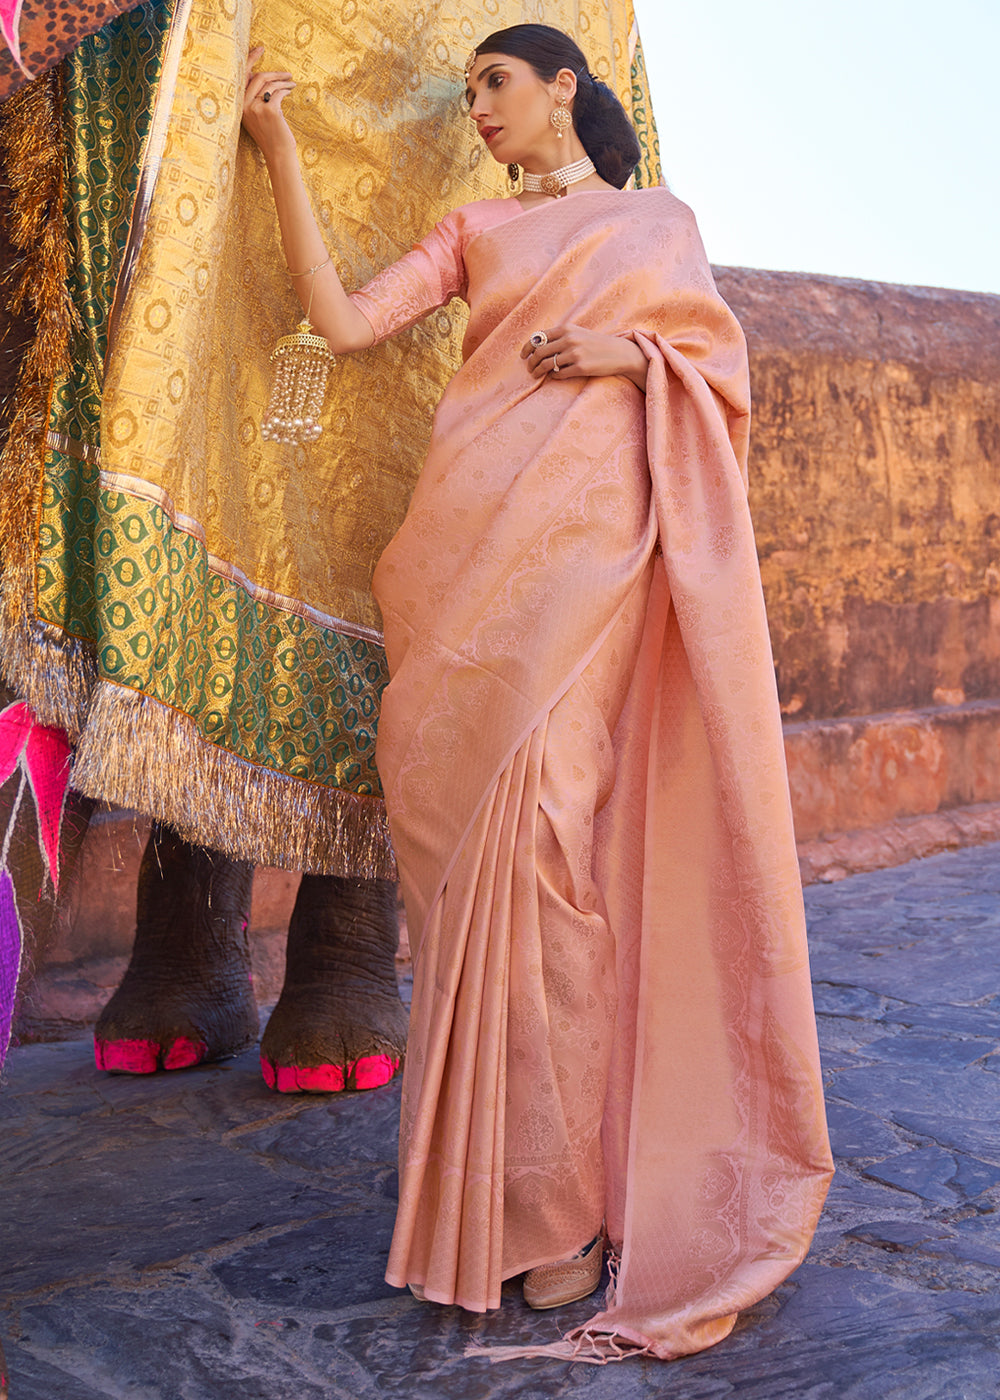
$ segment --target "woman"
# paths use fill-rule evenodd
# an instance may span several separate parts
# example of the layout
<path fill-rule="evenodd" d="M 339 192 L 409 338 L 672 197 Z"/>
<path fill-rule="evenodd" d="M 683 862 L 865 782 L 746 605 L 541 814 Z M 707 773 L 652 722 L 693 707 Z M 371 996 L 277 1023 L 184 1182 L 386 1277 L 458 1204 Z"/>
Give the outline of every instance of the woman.
<path fill-rule="evenodd" d="M 293 85 L 289 74 L 255 73 L 247 83 L 244 122 L 267 158 L 288 265 L 317 326 L 336 353 L 371 346 L 459 294 L 471 307 L 461 367 L 438 408 L 429 454 L 405 521 L 375 571 L 391 679 L 383 700 L 377 751 L 414 948 L 414 992 L 401 1121 L 400 1201 L 387 1278 L 425 1298 L 481 1311 L 499 1305 L 501 1280 L 523 1272 L 528 1303 L 553 1307 L 594 1290 L 607 1230 L 614 1275 L 604 1310 L 559 1348 L 595 1361 L 639 1349 L 668 1359 L 725 1337 L 739 1310 L 768 1293 L 804 1256 L 830 1174 L 779 716 L 746 494 L 747 374 L 744 337 L 715 290 L 691 214 L 664 189 L 624 190 L 639 151 L 623 110 L 565 34 L 529 24 L 492 34 L 470 57 L 465 81 L 471 119 L 496 160 L 526 172 L 521 194 L 456 209 L 416 249 L 351 297 L 339 285 L 312 215 L 280 104 Z"/>

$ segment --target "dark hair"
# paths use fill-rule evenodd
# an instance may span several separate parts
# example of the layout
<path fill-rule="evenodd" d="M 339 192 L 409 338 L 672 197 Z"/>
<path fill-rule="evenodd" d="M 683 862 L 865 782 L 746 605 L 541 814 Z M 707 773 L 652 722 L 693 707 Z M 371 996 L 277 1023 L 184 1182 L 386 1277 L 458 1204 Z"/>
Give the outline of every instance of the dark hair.
<path fill-rule="evenodd" d="M 498 53 L 526 61 L 544 83 L 553 81 L 560 70 L 568 68 L 577 75 L 577 90 L 572 112 L 575 131 L 601 178 L 620 189 L 625 186 L 640 160 L 640 146 L 634 129 L 621 103 L 609 87 L 590 73 L 586 59 L 575 41 L 558 29 L 541 24 L 520 24 L 496 32 L 477 45 L 476 54 Z"/>

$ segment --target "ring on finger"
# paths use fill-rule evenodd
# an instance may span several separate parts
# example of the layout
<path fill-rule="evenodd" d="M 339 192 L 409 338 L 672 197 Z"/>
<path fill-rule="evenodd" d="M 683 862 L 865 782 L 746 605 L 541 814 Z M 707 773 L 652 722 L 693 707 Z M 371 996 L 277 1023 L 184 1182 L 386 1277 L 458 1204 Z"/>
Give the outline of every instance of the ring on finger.
<path fill-rule="evenodd" d="M 529 343 L 536 349 L 546 346 L 548 338 L 545 331 L 541 330 L 533 333 L 529 338 Z"/>
<path fill-rule="evenodd" d="M 553 372 L 558 374 L 560 367 L 558 361 L 558 357 L 556 353 L 553 357 Z"/>
<path fill-rule="evenodd" d="M 262 101 L 268 104 L 271 99 L 271 95 L 270 91 L 265 91 L 262 95 Z"/>

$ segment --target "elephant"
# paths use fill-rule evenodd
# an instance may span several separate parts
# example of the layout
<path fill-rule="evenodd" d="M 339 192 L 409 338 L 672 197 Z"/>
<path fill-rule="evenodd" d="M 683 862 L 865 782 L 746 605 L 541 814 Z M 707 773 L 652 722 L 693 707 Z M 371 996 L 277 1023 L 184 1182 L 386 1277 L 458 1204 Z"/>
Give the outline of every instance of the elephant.
<path fill-rule="evenodd" d="M 95 1061 L 103 1070 L 130 1073 L 179 1068 L 240 1053 L 258 1039 L 258 1013 L 251 983 L 248 935 L 252 865 L 184 841 L 168 825 L 156 824 L 150 837 L 138 882 L 135 945 L 125 977 L 100 1017 L 95 1033 Z M 264 1078 L 278 1092 L 373 1088 L 390 1080 L 404 1052 L 407 1016 L 398 994 L 394 962 L 398 939 L 395 885 L 389 880 L 305 874 L 289 925 L 284 988 L 266 1029 L 261 1055 Z M 12 770 L 0 777 L 0 843 L 9 871 L 9 889 L 19 915 L 17 959 L 9 964 L 23 973 L 43 952 L 52 924 L 59 867 L 64 881 L 71 878 L 93 803 L 61 788 L 58 801 L 45 816 L 56 833 L 45 846 L 26 762 L 16 763 L 24 735 L 45 736 L 52 755 L 70 754 L 60 730 L 34 725 L 34 715 L 10 686 L 0 682 L 0 721 L 6 716 Z M 16 314 L 6 302 L 0 304 L 0 448 L 4 443 L 20 366 L 36 330 L 29 310 Z M 0 216 L 0 262 L 12 267 L 18 255 L 6 237 Z M 14 992 L 11 984 L 5 1029 L 9 1035 Z"/>
<path fill-rule="evenodd" d="M 259 1016 L 252 986 L 248 932 L 252 866 L 184 841 L 168 827 L 155 823 L 141 863 L 137 889 L 136 937 L 129 967 L 95 1027 L 95 1057 L 99 1069 L 137 1074 L 181 1068 L 234 1054 L 256 1042 Z M 303 874 L 289 924 L 284 985 L 261 1042 L 261 1066 L 266 1083 L 279 1092 L 370 1089 L 388 1082 L 399 1067 L 405 1046 L 407 1015 L 398 995 L 395 968 L 398 933 L 395 884 L 387 879 L 359 879 Z"/>

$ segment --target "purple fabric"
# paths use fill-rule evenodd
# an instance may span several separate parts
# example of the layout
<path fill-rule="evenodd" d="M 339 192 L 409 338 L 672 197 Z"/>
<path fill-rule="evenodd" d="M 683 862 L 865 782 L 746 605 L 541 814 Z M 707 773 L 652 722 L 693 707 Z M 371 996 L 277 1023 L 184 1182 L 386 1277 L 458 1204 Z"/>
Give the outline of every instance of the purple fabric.
<path fill-rule="evenodd" d="M 0 869 L 0 1068 L 2 1068 L 11 1037 L 14 1003 L 21 958 L 22 933 L 16 905 L 13 881 L 7 869 Z"/>

